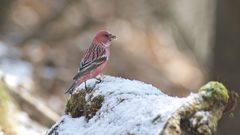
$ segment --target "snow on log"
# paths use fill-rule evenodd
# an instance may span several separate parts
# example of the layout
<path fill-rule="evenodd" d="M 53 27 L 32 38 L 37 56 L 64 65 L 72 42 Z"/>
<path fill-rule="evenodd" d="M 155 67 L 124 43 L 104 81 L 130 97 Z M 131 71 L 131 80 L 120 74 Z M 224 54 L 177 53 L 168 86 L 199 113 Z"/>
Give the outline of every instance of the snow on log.
<path fill-rule="evenodd" d="M 139 81 L 131 80 L 108 76 L 104 76 L 101 83 L 96 83 L 96 79 L 87 80 L 88 88 L 84 90 L 84 84 L 80 85 L 68 101 L 66 105 L 66 114 L 62 116 L 60 120 L 47 131 L 45 135 L 125 135 L 169 135 L 192 134 L 214 134 L 216 131 L 217 123 L 218 121 L 229 106 L 235 104 L 236 100 L 230 100 L 235 102 L 229 103 L 230 98 L 227 90 L 221 83 L 215 82 L 210 82 L 201 88 L 200 88 L 199 93 L 191 94 L 187 97 L 182 98 L 169 96 L 163 93 L 158 89 L 148 84 Z M 235 93 L 230 96 L 237 100 L 237 94 Z"/>

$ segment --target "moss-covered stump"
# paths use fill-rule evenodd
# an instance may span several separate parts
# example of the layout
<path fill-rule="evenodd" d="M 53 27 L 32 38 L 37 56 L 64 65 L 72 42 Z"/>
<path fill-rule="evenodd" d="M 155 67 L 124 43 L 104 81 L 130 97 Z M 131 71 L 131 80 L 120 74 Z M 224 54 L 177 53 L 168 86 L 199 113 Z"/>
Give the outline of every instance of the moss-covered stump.
<path fill-rule="evenodd" d="M 65 113 L 70 115 L 74 118 L 84 116 L 89 119 L 94 116 L 97 111 L 101 108 L 102 103 L 104 99 L 104 97 L 100 95 L 94 96 L 93 98 L 93 88 L 90 88 L 90 87 L 86 89 L 83 89 L 73 94 L 69 100 L 67 102 Z"/>
<path fill-rule="evenodd" d="M 236 103 L 237 94 L 235 92 L 234 95 L 236 95 L 231 97 L 233 98 L 229 98 L 228 90 L 226 89 L 224 85 L 218 82 L 210 82 L 199 89 L 199 98 L 190 104 L 186 105 L 183 106 L 176 111 L 167 122 L 161 134 L 162 135 L 183 135 L 181 134 L 188 135 L 212 135 L 216 133 L 216 132 L 218 121 L 222 116 L 228 106 Z M 232 101 L 235 100 L 235 103 L 228 101 Z"/>
<path fill-rule="evenodd" d="M 115 77 L 106 76 L 99 85 L 93 80 L 88 80 L 88 86 L 91 86 L 86 90 L 84 89 L 84 85 L 80 85 L 68 101 L 66 107 L 66 114 L 45 134 L 50 135 L 63 135 L 67 134 L 76 135 L 127 135 L 129 134 L 140 135 L 212 135 L 216 133 L 218 122 L 219 119 L 226 113 L 233 110 L 236 105 L 238 95 L 233 92 L 229 92 L 224 85 L 218 82 L 210 82 L 202 87 L 199 92 L 182 98 L 169 96 L 163 93 L 158 89 L 151 85 L 136 81 Z"/>

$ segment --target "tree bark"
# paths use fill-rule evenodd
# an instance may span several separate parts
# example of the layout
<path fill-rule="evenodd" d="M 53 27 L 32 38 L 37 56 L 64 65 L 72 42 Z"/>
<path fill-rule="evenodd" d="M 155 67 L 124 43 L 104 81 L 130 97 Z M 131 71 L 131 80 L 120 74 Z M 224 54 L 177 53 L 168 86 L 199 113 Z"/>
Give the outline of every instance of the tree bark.
<path fill-rule="evenodd" d="M 13 1 L 14 0 L 1 0 L 0 3 L 0 34 L 2 34 L 4 30 L 4 25 L 6 21 L 8 16 L 8 12 Z"/>
<path fill-rule="evenodd" d="M 239 17 L 240 10 L 239 5 L 240 7 L 240 1 L 236 0 L 218 0 L 217 3 L 217 7 L 216 30 L 216 39 L 214 49 L 213 48 L 214 59 L 211 74 L 212 72 L 212 79 L 217 80 L 223 81 L 229 89 L 236 90 L 239 94 L 240 82 L 239 84 L 240 68 L 240 55 L 239 50 L 240 52 L 240 37 L 239 39 L 240 31 L 240 15 Z M 225 118 L 220 125 L 220 130 L 219 134 L 222 135 L 228 134 L 235 135 L 239 134 L 240 130 L 239 128 L 240 120 L 239 122 L 240 116 L 240 110 L 236 110 L 234 119 Z M 231 131 L 231 133 L 228 132 Z"/>

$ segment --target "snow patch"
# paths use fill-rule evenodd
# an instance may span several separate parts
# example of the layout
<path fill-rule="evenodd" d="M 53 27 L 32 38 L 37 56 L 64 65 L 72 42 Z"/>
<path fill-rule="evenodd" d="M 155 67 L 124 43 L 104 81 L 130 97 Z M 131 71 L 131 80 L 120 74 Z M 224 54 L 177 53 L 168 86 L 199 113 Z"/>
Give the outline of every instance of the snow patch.
<path fill-rule="evenodd" d="M 27 114 L 24 112 L 20 112 L 16 115 L 16 119 L 15 119 L 19 125 L 16 130 L 18 131 L 16 132 L 26 135 L 39 135 L 43 134 L 46 129 L 46 128 L 33 121 L 29 118 L 28 114 Z"/>
<path fill-rule="evenodd" d="M 100 95 L 104 96 L 104 100 L 100 109 L 95 116 L 88 120 L 85 117 L 73 118 L 67 115 L 64 115 L 59 122 L 61 122 L 57 128 L 57 132 L 61 135 L 117 135 L 135 134 L 138 135 L 155 135 L 159 134 L 169 117 L 180 107 L 185 104 L 194 99 L 195 95 L 193 94 L 186 98 L 171 97 L 163 93 L 158 89 L 149 84 L 138 81 L 108 76 L 104 76 L 100 84 L 95 84 L 96 80 L 91 78 L 87 83 L 88 86 L 94 87 L 93 93 L 95 97 L 96 96 Z M 84 88 L 84 83 L 78 87 L 78 91 Z"/>
<path fill-rule="evenodd" d="M 4 77 L 5 80 L 8 86 L 14 88 L 18 86 L 18 85 L 22 85 L 26 88 L 30 89 L 30 88 L 32 85 L 32 77 L 31 79 L 32 73 L 32 65 L 29 63 L 23 60 L 19 59 L 20 55 L 21 57 L 21 52 L 15 47 L 0 41 L 0 78 Z"/>
<path fill-rule="evenodd" d="M 1 71 L 8 86 L 12 87 L 13 88 L 17 87 L 20 83 L 21 84 L 25 86 L 25 88 L 30 88 L 32 83 L 31 74 L 32 76 L 32 65 L 27 62 L 21 60 L 5 59 L 0 62 L 0 71 Z"/>

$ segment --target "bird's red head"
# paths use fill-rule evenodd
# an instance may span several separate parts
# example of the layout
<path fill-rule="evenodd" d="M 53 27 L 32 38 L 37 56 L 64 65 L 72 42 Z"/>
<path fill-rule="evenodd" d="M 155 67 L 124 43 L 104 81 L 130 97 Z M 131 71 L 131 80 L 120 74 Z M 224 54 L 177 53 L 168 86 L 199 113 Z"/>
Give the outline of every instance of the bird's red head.
<path fill-rule="evenodd" d="M 97 43 L 108 44 L 111 43 L 109 42 L 116 38 L 116 36 L 106 31 L 101 31 L 97 32 L 97 33 L 94 38 L 93 41 L 93 42 Z"/>

